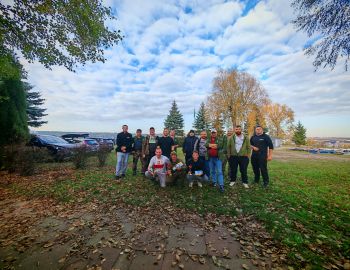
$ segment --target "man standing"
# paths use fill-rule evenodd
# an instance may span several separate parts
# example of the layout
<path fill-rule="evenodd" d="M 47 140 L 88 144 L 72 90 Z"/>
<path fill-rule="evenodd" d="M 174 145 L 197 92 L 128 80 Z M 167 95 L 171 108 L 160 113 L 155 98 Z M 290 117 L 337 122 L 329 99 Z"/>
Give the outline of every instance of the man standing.
<path fill-rule="evenodd" d="M 158 145 L 162 150 L 163 155 L 167 157 L 169 160 L 170 156 L 170 152 L 171 153 L 173 149 L 174 143 L 173 139 L 169 136 L 169 132 L 168 128 L 164 128 L 163 132 L 163 136 L 158 139 Z"/>
<path fill-rule="evenodd" d="M 211 132 L 211 136 L 207 140 L 206 147 L 207 145 L 208 150 L 209 164 L 212 181 L 212 187 L 216 187 L 218 181 L 219 184 L 220 192 L 224 192 L 224 182 L 222 170 L 223 149 L 222 148 L 222 139 L 217 137 L 217 132 L 214 128 Z"/>
<path fill-rule="evenodd" d="M 141 163 L 141 174 L 144 174 L 144 166 L 143 149 L 144 143 L 143 145 L 144 138 L 142 135 L 142 130 L 137 128 L 136 135 L 134 138 L 133 149 L 133 175 L 136 175 L 137 169 L 137 165 L 139 159 Z"/>
<path fill-rule="evenodd" d="M 188 165 L 188 170 L 187 179 L 189 182 L 189 187 L 192 188 L 193 186 L 193 181 L 197 181 L 198 186 L 202 188 L 202 182 L 207 181 L 208 177 L 204 174 L 205 164 L 203 160 L 199 159 L 199 155 L 198 151 L 194 150 L 192 155 L 192 159 L 189 160 Z"/>
<path fill-rule="evenodd" d="M 194 148 L 199 154 L 199 159 L 203 161 L 205 164 L 205 168 L 204 172 L 205 174 L 208 178 L 210 177 L 210 173 L 209 164 L 208 159 L 207 161 L 208 150 L 206 146 L 207 136 L 207 132 L 204 130 L 203 129 L 200 133 L 200 137 L 196 142 Z"/>
<path fill-rule="evenodd" d="M 198 139 L 195 135 L 195 134 L 194 130 L 190 130 L 187 136 L 184 141 L 183 146 L 183 152 L 185 155 L 185 160 L 187 165 L 188 165 L 188 161 L 192 158 L 192 154 L 195 149 L 196 141 L 197 143 Z"/>
<path fill-rule="evenodd" d="M 263 183 L 264 187 L 267 187 L 269 183 L 269 178 L 268 174 L 267 161 L 272 161 L 272 156 L 273 146 L 271 138 L 263 132 L 263 128 L 259 125 L 255 127 L 255 134 L 251 137 L 250 142 L 252 150 L 251 161 L 255 178 L 255 183 L 258 183 L 260 179 L 260 171 L 263 178 Z"/>
<path fill-rule="evenodd" d="M 248 137 L 242 134 L 242 129 L 240 125 L 235 126 L 235 134 L 228 139 L 227 146 L 227 151 L 229 159 L 230 175 L 230 186 L 232 186 L 236 183 L 237 175 L 237 171 L 238 165 L 240 171 L 243 184 L 244 188 L 249 188 L 248 183 L 247 169 L 249 162 L 249 155 L 251 151 L 250 145 Z"/>
<path fill-rule="evenodd" d="M 132 150 L 133 139 L 131 134 L 129 133 L 128 132 L 128 126 L 123 124 L 122 129 L 123 131 L 117 135 L 117 146 L 116 150 L 117 154 L 116 176 L 116 180 L 120 180 L 121 177 L 125 177 L 126 170 L 128 165 L 128 160 L 129 154 Z"/>
<path fill-rule="evenodd" d="M 170 162 L 168 158 L 162 155 L 162 150 L 158 147 L 155 152 L 155 156 L 152 157 L 148 166 L 148 170 L 144 173 L 147 178 L 154 179 L 158 181 L 159 181 L 161 187 L 165 187 L 166 185 L 166 178 L 169 173 L 170 175 L 170 173 L 167 169 Z"/>
<path fill-rule="evenodd" d="M 176 184 L 180 181 L 182 181 L 185 179 L 186 175 L 186 166 L 184 162 L 180 159 L 177 157 L 177 153 L 174 151 L 172 152 L 171 153 L 171 157 L 169 166 L 170 174 L 167 178 L 168 178 L 166 182 L 169 183 Z"/>
<path fill-rule="evenodd" d="M 144 164 L 144 169 L 142 170 L 146 171 L 149 164 L 150 160 L 155 154 L 156 149 L 158 145 L 158 136 L 156 136 L 154 127 L 150 127 L 149 132 L 149 136 L 148 134 L 143 142 L 142 152 L 143 151 L 142 155 L 145 161 Z"/>
<path fill-rule="evenodd" d="M 233 133 L 233 129 L 231 128 L 229 128 L 227 132 L 227 135 L 223 135 L 223 151 L 224 153 L 222 163 L 222 171 L 224 176 L 225 174 L 225 173 L 229 157 L 229 155 L 227 153 L 227 146 L 228 140 L 232 137 Z M 228 176 L 230 176 L 230 166 L 228 166 Z"/>

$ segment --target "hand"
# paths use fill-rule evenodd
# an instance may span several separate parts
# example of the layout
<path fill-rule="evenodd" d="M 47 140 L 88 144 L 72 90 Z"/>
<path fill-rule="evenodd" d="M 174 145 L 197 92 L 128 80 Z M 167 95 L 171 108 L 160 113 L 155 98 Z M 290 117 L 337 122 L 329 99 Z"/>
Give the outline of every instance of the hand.
<path fill-rule="evenodd" d="M 145 154 L 141 156 L 143 157 L 144 159 L 146 155 Z"/>
<path fill-rule="evenodd" d="M 150 170 L 148 170 L 149 173 L 153 176 L 154 176 L 154 173 Z"/>
<path fill-rule="evenodd" d="M 169 175 L 171 175 L 171 171 L 169 170 L 167 170 L 166 174 Z"/>
<path fill-rule="evenodd" d="M 254 146 L 252 146 L 253 151 L 259 151 L 259 148 Z"/>
<path fill-rule="evenodd" d="M 267 159 L 267 161 L 271 161 L 272 160 L 272 156 L 268 156 Z"/>
<path fill-rule="evenodd" d="M 211 148 L 216 149 L 217 149 L 217 144 L 212 144 Z"/>
<path fill-rule="evenodd" d="M 124 153 L 126 149 L 126 146 L 122 146 L 121 149 Z"/>

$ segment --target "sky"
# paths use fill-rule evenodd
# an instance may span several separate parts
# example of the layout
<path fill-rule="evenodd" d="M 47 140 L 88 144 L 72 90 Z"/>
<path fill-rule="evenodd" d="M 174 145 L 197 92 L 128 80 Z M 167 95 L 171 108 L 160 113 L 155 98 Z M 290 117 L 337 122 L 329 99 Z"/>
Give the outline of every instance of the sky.
<path fill-rule="evenodd" d="M 139 127 L 145 132 L 153 125 L 160 132 L 173 100 L 175 99 L 184 118 L 186 132 L 193 127 L 193 113 L 212 91 L 212 82 L 219 68 L 229 69 L 234 68 L 248 72 L 257 78 L 266 89 L 272 101 L 287 105 L 295 111 L 295 121 L 300 121 L 307 129 L 307 136 L 350 136 L 350 71 L 346 72 L 341 60 L 334 70 L 320 68 L 316 73 L 312 64 L 313 58 L 304 55 L 303 48 L 312 41 L 303 32 L 297 32 L 291 22 L 295 15 L 288 1 L 274 0 L 257 1 L 253 0 L 230 1 L 216 0 L 198 1 L 148 0 L 118 1 L 106 0 L 105 4 L 111 7 L 118 19 L 114 22 L 108 22 L 109 28 L 122 30 L 124 40 L 116 46 L 105 51 L 106 62 L 89 64 L 77 68 L 75 74 L 62 67 L 54 67 L 50 71 L 38 63 L 22 62 L 28 72 L 28 81 L 44 96 L 48 115 L 45 119 L 49 122 L 36 130 L 72 131 L 120 132 L 122 124 L 128 124 L 132 133 Z"/>

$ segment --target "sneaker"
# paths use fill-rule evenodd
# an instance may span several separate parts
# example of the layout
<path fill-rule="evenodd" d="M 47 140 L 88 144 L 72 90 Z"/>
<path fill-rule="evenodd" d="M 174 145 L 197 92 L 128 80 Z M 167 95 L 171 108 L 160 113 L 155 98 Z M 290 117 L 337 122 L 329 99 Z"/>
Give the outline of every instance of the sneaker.
<path fill-rule="evenodd" d="M 115 178 L 115 180 L 120 180 L 120 176 L 116 175 Z"/>
<path fill-rule="evenodd" d="M 235 185 L 237 183 L 235 181 L 231 181 L 229 185 L 230 187 L 231 185 L 231 187 Z"/>
<path fill-rule="evenodd" d="M 203 186 L 201 182 L 198 182 L 198 187 L 202 188 L 202 186 Z"/>
<path fill-rule="evenodd" d="M 220 192 L 223 193 L 224 191 L 224 186 L 222 184 L 220 187 Z"/>
<path fill-rule="evenodd" d="M 215 183 L 211 183 L 211 187 L 216 187 L 217 184 Z"/>
<path fill-rule="evenodd" d="M 127 175 L 123 174 L 121 176 L 122 178 L 126 178 L 124 177 Z"/>
<path fill-rule="evenodd" d="M 192 188 L 193 186 L 193 182 L 191 182 L 190 184 L 189 182 L 189 187 Z"/>
<path fill-rule="evenodd" d="M 248 184 L 244 183 L 243 184 L 244 188 L 248 189 L 249 188 Z"/>

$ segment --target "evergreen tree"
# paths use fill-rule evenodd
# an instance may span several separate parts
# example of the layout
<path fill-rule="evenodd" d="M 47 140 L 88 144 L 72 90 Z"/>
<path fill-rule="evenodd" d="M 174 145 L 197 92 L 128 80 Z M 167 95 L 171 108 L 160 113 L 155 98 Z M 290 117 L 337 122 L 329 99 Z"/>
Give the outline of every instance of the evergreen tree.
<path fill-rule="evenodd" d="M 32 91 L 33 86 L 27 83 L 24 83 L 24 85 L 26 93 L 27 109 L 26 109 L 28 117 L 28 125 L 32 127 L 39 127 L 48 122 L 46 121 L 40 121 L 43 117 L 47 115 L 47 114 L 43 113 L 47 110 L 39 107 L 44 104 L 45 99 L 41 99 L 41 93 Z"/>
<path fill-rule="evenodd" d="M 0 146 L 8 144 L 22 141 L 28 138 L 28 129 L 26 109 L 26 97 L 23 82 L 17 79 L 10 79 L 6 80 L 0 81 L 0 95 L 7 98 L 0 101 Z"/>
<path fill-rule="evenodd" d="M 172 104 L 172 106 L 167 117 L 164 122 L 164 126 L 169 129 L 173 129 L 175 130 L 177 135 L 182 136 L 183 136 L 184 130 L 183 131 L 184 125 L 183 115 L 180 112 L 178 108 L 175 99 Z"/>
<path fill-rule="evenodd" d="M 296 145 L 305 145 L 306 143 L 306 128 L 302 125 L 300 120 L 295 128 L 294 133 L 292 140 Z"/>
<path fill-rule="evenodd" d="M 203 130 L 207 130 L 209 127 L 209 125 L 206 119 L 205 106 L 204 102 L 202 102 L 200 106 L 199 110 L 196 115 L 193 125 L 197 132 Z"/>

